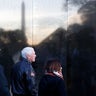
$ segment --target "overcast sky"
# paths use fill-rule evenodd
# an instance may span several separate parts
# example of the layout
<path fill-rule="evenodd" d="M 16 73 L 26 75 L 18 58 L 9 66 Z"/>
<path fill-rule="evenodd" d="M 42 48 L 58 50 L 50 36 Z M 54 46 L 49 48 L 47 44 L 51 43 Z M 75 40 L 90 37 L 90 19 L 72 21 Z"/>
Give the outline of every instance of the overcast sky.
<path fill-rule="evenodd" d="M 3 28 L 7 30 L 11 29 L 9 30 L 21 29 L 21 3 L 23 2 L 25 3 L 26 23 L 26 33 L 28 37 L 29 35 L 30 40 L 29 40 L 31 43 L 32 39 L 32 35 L 30 35 L 33 31 L 34 38 L 34 42 L 36 41 L 40 41 L 44 39 L 47 36 L 57 29 L 57 28 L 62 27 L 66 27 L 65 21 L 66 22 L 68 18 L 66 12 L 64 12 L 63 5 L 64 0 L 0 0 L 0 28 Z M 32 26 L 33 23 L 33 28 Z"/>

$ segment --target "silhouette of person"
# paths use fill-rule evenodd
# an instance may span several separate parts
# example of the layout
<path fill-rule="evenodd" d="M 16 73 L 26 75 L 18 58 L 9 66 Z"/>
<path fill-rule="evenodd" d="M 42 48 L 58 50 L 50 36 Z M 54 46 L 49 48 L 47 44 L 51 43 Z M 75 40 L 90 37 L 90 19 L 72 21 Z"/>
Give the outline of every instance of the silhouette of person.
<path fill-rule="evenodd" d="M 37 96 L 36 82 L 35 79 L 35 72 L 31 64 L 33 62 L 35 62 L 36 54 L 35 55 L 35 50 L 31 47 L 26 47 L 22 49 L 21 53 L 21 57 L 20 61 L 15 64 L 12 69 L 11 85 L 11 88 L 13 96 Z"/>
<path fill-rule="evenodd" d="M 11 96 L 10 93 L 8 86 L 8 82 L 4 73 L 4 70 L 2 65 L 0 65 L 0 96 Z"/>
<path fill-rule="evenodd" d="M 62 73 L 62 69 L 60 61 L 57 59 L 51 59 L 49 60 L 48 60 L 45 66 L 45 73 L 43 77 L 41 79 L 39 83 L 38 91 L 38 95 L 41 96 L 66 96 L 65 88 L 64 79 Z"/>

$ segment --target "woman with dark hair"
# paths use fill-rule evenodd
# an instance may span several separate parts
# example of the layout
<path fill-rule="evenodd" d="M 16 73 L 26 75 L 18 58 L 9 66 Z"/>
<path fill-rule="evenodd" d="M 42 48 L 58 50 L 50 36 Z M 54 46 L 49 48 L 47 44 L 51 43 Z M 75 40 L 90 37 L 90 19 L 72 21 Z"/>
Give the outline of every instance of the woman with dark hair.
<path fill-rule="evenodd" d="M 62 69 L 60 61 L 57 59 L 51 59 L 47 61 L 45 67 L 45 74 L 44 75 L 41 79 L 39 84 L 38 95 L 41 96 L 66 96 L 65 88 L 64 79 L 62 73 Z"/>

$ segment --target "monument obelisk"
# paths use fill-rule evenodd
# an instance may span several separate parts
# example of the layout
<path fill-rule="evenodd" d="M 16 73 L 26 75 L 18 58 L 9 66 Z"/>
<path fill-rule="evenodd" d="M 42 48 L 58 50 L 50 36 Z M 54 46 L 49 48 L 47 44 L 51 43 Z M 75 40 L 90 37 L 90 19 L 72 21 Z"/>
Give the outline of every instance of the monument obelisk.
<path fill-rule="evenodd" d="M 22 13 L 21 16 L 22 14 L 21 19 L 21 29 L 24 34 L 25 34 L 25 5 L 23 1 L 22 3 L 22 7 L 21 11 L 22 9 Z"/>

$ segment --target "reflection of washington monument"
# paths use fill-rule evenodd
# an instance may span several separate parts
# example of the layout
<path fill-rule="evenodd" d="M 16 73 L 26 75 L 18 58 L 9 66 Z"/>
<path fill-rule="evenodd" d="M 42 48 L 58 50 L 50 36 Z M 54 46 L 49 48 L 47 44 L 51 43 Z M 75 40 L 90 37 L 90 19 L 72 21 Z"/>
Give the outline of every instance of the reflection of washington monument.
<path fill-rule="evenodd" d="M 25 22 L 26 24 L 25 19 L 25 4 L 26 3 L 22 2 L 21 7 L 21 35 L 24 41 L 22 42 L 27 42 L 27 39 L 25 34 L 26 32 L 26 28 L 25 24 L 26 26 Z"/>
<path fill-rule="evenodd" d="M 26 17 L 25 6 L 24 0 L 21 4 L 21 30 L 22 34 L 21 32 L 22 36 L 24 36 L 25 40 L 27 40 L 26 35 L 25 37 L 26 31 L 26 19 L 25 15 Z M 33 31 L 32 33 L 32 43 L 33 41 Z M 32 25 L 33 27 L 33 24 Z"/>
<path fill-rule="evenodd" d="M 22 10 L 21 8 L 22 12 L 21 16 L 22 14 L 21 19 L 21 29 L 24 35 L 25 33 L 25 5 L 23 1 L 22 3 Z"/>

